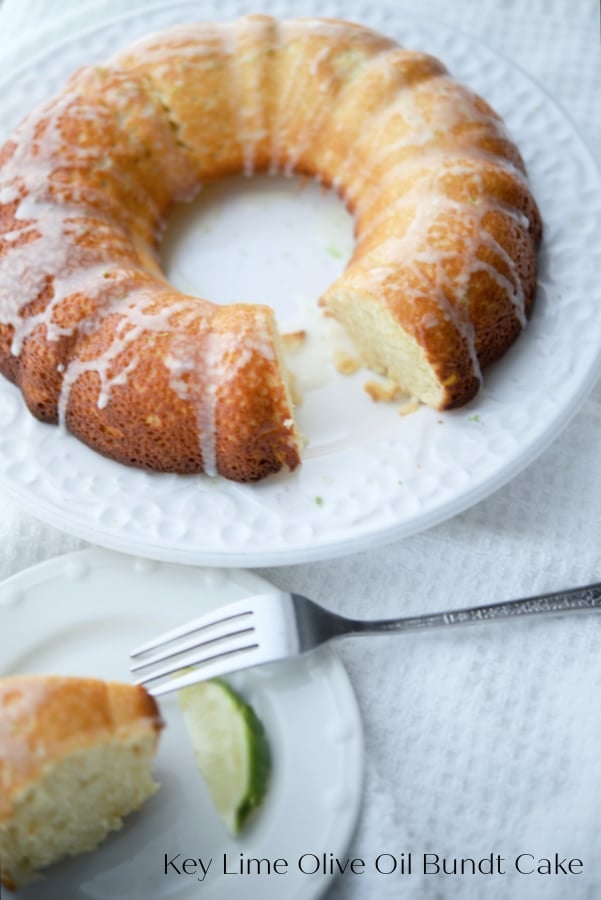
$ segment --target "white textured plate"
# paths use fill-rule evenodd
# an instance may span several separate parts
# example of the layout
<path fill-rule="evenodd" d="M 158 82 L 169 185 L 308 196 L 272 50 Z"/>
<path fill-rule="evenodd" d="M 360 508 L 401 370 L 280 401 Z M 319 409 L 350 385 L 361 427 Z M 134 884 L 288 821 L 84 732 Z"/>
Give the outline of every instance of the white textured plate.
<path fill-rule="evenodd" d="M 303 4 L 302 13 L 354 18 L 441 57 L 457 76 L 487 98 L 504 117 L 524 155 L 546 227 L 540 262 L 540 286 L 533 320 L 514 348 L 487 373 L 484 392 L 467 408 L 443 415 L 424 408 L 402 419 L 394 409 L 373 405 L 361 391 L 362 374 L 348 380 L 334 375 L 307 395 L 299 417 L 310 441 L 302 468 L 291 476 L 278 476 L 253 487 L 200 477 L 157 476 L 124 468 L 98 457 L 71 438 L 30 418 L 13 386 L 0 383 L 0 480 L 26 508 L 61 528 L 105 546 L 165 560 L 218 565 L 264 565 L 297 562 L 351 552 L 424 529 L 463 510 L 510 480 L 542 451 L 568 421 L 596 377 L 600 367 L 601 176 L 566 116 L 524 73 L 477 42 L 445 27 L 401 21 L 393 5 L 317 0 Z M 193 284 L 214 299 L 285 299 L 279 321 L 301 318 L 319 292 L 342 268 L 349 241 L 348 223 L 335 202 L 309 188 L 289 203 L 279 182 L 234 192 L 227 187 L 214 189 L 213 200 L 165 258 L 175 282 Z M 249 9 L 243 0 L 214 0 L 202 4 L 181 2 L 137 12 L 38 54 L 0 90 L 0 115 L 5 131 L 35 102 L 60 89 L 67 74 L 82 63 L 102 60 L 141 34 L 184 20 L 233 17 Z M 253 2 L 253 7 L 286 16 L 289 2 Z M 229 230 L 211 242 L 210 230 L 219 228 L 219 208 Z M 221 245 L 227 234 L 227 255 Z"/>
<path fill-rule="evenodd" d="M 199 775 L 175 697 L 161 699 L 161 712 L 167 724 L 161 739 L 155 770 L 162 789 L 137 813 L 127 819 L 123 830 L 113 835 L 97 850 L 56 866 L 51 877 L 17 893 L 18 900 L 138 900 L 142 898 L 184 900 L 202 895 L 217 900 L 244 897 L 309 900 L 320 895 L 331 883 L 329 876 L 302 874 L 296 864 L 301 854 L 331 852 L 341 858 L 350 840 L 360 807 L 363 769 L 362 731 L 355 698 L 343 667 L 332 651 L 325 647 L 302 658 L 241 673 L 229 680 L 251 702 L 265 726 L 273 754 L 272 782 L 265 803 L 252 823 L 238 839 L 231 838 L 221 825 Z M 61 557 L 28 570 L 0 584 L 0 675 L 29 672 L 95 676 L 129 681 L 128 651 L 147 638 L 192 618 L 204 610 L 266 589 L 266 581 L 244 571 L 195 569 L 136 559 L 103 551 L 89 550 Z M 223 874 L 223 853 L 228 854 L 228 870 L 238 865 L 241 852 L 246 857 L 286 858 L 290 865 L 286 875 L 242 876 Z M 214 858 L 202 887 L 193 875 L 164 874 L 164 853 L 171 859 L 179 852 L 180 858 Z"/>

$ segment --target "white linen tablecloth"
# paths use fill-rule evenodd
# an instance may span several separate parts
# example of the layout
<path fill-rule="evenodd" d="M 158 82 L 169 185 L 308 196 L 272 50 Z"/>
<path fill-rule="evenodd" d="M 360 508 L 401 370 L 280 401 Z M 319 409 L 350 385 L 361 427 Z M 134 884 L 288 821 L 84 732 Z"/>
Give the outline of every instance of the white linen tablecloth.
<path fill-rule="evenodd" d="M 576 616 L 565 620 L 543 620 L 457 633 L 348 642 L 340 650 L 359 698 L 366 733 L 367 775 L 363 810 L 350 854 L 372 860 L 380 853 L 436 853 L 450 857 L 484 857 L 498 854 L 509 861 L 520 853 L 583 860 L 582 874 L 520 875 L 507 866 L 506 875 L 370 875 L 340 878 L 328 895 L 338 900 L 404 897 L 431 900 L 490 898 L 497 900 L 592 900 L 601 896 L 601 765 L 601 617 Z M 601 580 L 600 512 L 601 502 L 601 391 L 599 385 L 556 442 L 511 483 L 464 514 L 425 533 L 346 559 L 269 569 L 261 573 L 282 588 L 299 591 L 354 616 L 386 616 L 502 599 Z M 419 3 L 398 2 L 399 15 L 416 13 L 452 24 L 483 40 L 531 73 L 566 109 L 601 164 L 601 55 L 599 47 L 599 4 L 591 0 L 423 0 Z M 49 24 L 65 35 L 145 3 L 131 0 L 126 5 L 112 0 L 4 0 L 0 5 L 0 76 L 27 58 L 28 39 Z M 41 560 L 84 545 L 25 514 L 0 492 L 0 579 Z M 294 2 L 290 11 L 302 15 L 303 2 Z"/>

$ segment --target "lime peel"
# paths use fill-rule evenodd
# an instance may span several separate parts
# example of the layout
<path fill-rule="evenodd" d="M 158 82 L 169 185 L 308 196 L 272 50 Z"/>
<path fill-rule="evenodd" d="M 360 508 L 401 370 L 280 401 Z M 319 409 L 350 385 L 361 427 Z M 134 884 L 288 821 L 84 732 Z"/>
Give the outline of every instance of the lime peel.
<path fill-rule="evenodd" d="M 251 706 L 227 683 L 218 678 L 190 686 L 179 691 L 179 701 L 191 741 L 198 768 L 206 783 L 216 810 L 232 834 L 239 834 L 255 810 L 262 805 L 267 792 L 271 767 L 271 754 L 264 727 Z"/>

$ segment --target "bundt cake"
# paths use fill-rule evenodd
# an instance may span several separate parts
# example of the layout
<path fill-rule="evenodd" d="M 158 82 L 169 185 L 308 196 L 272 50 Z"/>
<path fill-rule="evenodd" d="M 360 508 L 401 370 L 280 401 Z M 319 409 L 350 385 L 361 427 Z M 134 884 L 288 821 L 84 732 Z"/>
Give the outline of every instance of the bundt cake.
<path fill-rule="evenodd" d="M 165 281 L 156 259 L 161 229 L 172 203 L 191 197 L 202 183 L 237 173 L 268 172 L 311 176 L 336 189 L 356 218 L 356 247 L 344 274 L 326 291 L 321 302 L 348 330 L 366 365 L 387 375 L 410 395 L 440 410 L 465 404 L 478 392 L 482 369 L 506 351 L 526 323 L 535 295 L 536 246 L 541 232 L 540 214 L 527 186 L 524 165 L 500 118 L 483 100 L 455 81 L 435 57 L 405 49 L 363 26 L 334 20 L 302 19 L 284 21 L 258 14 L 229 23 L 179 26 L 140 41 L 106 64 L 77 71 L 60 94 L 26 117 L 0 150 L 0 371 L 20 387 L 29 410 L 42 421 L 60 423 L 89 446 L 118 461 L 158 471 L 219 473 L 232 480 L 251 481 L 299 463 L 299 438 L 274 316 L 266 306 L 238 304 L 222 307 L 178 292 Z"/>
<path fill-rule="evenodd" d="M 120 828 L 122 817 L 136 809 L 157 789 L 149 770 L 162 724 L 154 700 L 140 687 L 85 678 L 49 676 L 14 676 L 0 679 L 0 878 L 5 887 L 13 888 L 33 878 L 40 869 L 69 856 L 94 848 L 110 831 Z"/>

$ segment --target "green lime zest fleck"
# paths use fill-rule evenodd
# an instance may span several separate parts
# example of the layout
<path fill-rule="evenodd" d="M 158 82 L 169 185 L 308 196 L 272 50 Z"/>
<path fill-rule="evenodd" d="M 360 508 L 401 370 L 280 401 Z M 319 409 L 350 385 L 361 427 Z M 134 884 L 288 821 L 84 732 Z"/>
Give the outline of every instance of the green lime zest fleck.
<path fill-rule="evenodd" d="M 322 496 L 317 495 L 314 499 L 315 499 L 315 504 L 320 507 L 324 506 L 324 501 Z"/>
<path fill-rule="evenodd" d="M 478 423 L 480 423 L 480 416 L 478 415 L 468 416 L 468 421 Z"/>
<path fill-rule="evenodd" d="M 343 254 L 341 250 L 336 246 L 332 244 L 330 244 L 325 247 L 325 251 L 333 258 L 342 258 Z"/>

